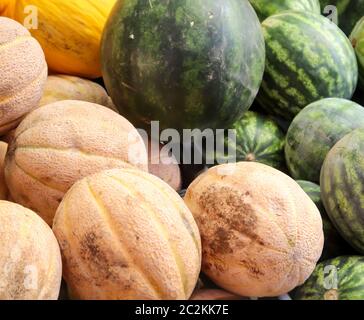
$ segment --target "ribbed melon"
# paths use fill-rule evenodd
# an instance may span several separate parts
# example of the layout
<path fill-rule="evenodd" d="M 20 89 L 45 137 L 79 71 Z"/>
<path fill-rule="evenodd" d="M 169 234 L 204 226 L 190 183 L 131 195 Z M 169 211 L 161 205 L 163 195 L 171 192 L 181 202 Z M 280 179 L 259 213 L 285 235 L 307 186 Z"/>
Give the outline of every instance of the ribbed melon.
<path fill-rule="evenodd" d="M 321 184 L 322 199 L 327 213 L 337 229 L 346 240 L 350 244 L 361 253 L 364 253 L 364 207 L 363 192 L 364 170 L 364 129 L 357 129 L 343 138 L 331 149 L 326 158 L 321 171 Z"/>
<path fill-rule="evenodd" d="M 48 225 L 35 213 L 19 205 L 6 201 L 0 201 L 0 281 L 1 285 L 0 296 L 0 300 L 55 300 L 58 298 L 62 276 L 62 264 L 59 246 L 55 237 Z"/>
<path fill-rule="evenodd" d="M 56 214 L 53 229 L 60 244 L 64 261 L 64 275 L 72 297 L 82 299 L 189 299 L 198 280 L 201 263 L 201 245 L 199 231 L 191 213 L 176 192 L 164 182 L 153 175 L 137 170 L 116 170 L 104 171 L 85 178 L 76 183 L 65 196 Z"/>
<path fill-rule="evenodd" d="M 137 130 L 124 118 L 108 108 L 88 102 L 71 100 L 64 100 L 41 107 L 35 110 L 24 119 L 16 130 L 15 135 L 10 143 L 5 166 L 5 177 L 11 196 L 16 202 L 34 210 L 51 225 L 56 210 L 64 195 L 77 180 L 101 170 L 128 167 L 134 167 L 147 171 L 147 152 L 143 141 Z"/>
<path fill-rule="evenodd" d="M 37 107 L 42 95 L 45 82 L 47 77 L 48 69 L 44 54 L 40 45 L 37 40 L 33 38 L 25 27 L 13 20 L 4 17 L 0 17 L 0 135 L 5 134 L 17 126 L 25 115 Z"/>
<path fill-rule="evenodd" d="M 268 112 L 290 120 L 303 108 L 309 104 L 318 100 L 331 97 L 351 99 L 357 84 L 358 70 L 355 54 L 350 42 L 341 30 L 334 24 L 324 17 L 310 12 L 297 12 L 289 11 L 269 17 L 262 23 L 264 36 L 266 44 L 266 67 L 262 85 L 258 97 L 258 101 Z"/>
<path fill-rule="evenodd" d="M 364 108 L 360 105 L 354 102 L 348 100 L 332 98 L 334 99 L 325 99 L 312 103 L 301 111 L 295 118 L 291 124 L 287 133 L 285 150 L 287 165 L 292 176 L 297 179 L 319 182 L 320 176 L 320 172 L 324 159 L 331 148 L 343 137 L 355 129 L 360 128 L 364 128 Z"/>
<path fill-rule="evenodd" d="M 42 98 L 39 104 L 41 106 L 63 100 L 77 100 L 90 102 L 105 106 L 115 110 L 115 107 L 112 102 L 105 89 L 100 85 L 90 80 L 85 79 L 73 76 L 58 74 L 54 74 L 49 76 L 48 77 L 45 86 Z"/>
<path fill-rule="evenodd" d="M 201 175 L 189 186 L 184 200 L 196 219 L 202 237 L 202 271 L 220 287 L 238 295 L 255 297 L 276 296 L 286 293 L 304 282 L 315 268 L 316 263 L 321 255 L 324 239 L 320 214 L 314 203 L 295 181 L 281 172 L 269 166 L 254 162 L 240 162 L 236 164 L 227 164 L 213 167 Z"/>

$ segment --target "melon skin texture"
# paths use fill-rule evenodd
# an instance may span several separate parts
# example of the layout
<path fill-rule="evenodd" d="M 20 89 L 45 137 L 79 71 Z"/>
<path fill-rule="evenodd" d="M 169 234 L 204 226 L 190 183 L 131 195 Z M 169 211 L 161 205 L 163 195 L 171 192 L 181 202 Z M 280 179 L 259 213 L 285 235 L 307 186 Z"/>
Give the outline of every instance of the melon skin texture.
<path fill-rule="evenodd" d="M 364 166 L 363 155 L 364 157 L 364 129 L 362 128 L 353 131 L 341 139 L 329 152 L 325 160 L 321 170 L 320 183 L 322 199 L 325 208 L 331 220 L 336 228 L 347 242 L 360 253 L 364 255 L 364 217 L 363 196 Z"/>
<path fill-rule="evenodd" d="M 264 115 L 254 112 L 249 111 L 232 126 L 236 133 L 236 145 L 226 137 L 224 143 L 226 151 L 230 147 L 231 149 L 236 151 L 236 158 L 226 159 L 230 162 L 243 161 L 254 161 L 266 164 L 276 168 L 283 168 L 285 164 L 284 154 L 285 136 L 276 122 Z M 217 153 L 217 159 L 221 158 L 220 154 Z"/>
<path fill-rule="evenodd" d="M 168 150 L 164 149 L 164 146 L 150 139 L 147 143 L 148 143 L 148 164 L 149 172 L 154 175 L 158 177 L 170 185 L 174 190 L 179 191 L 182 185 L 182 180 L 181 171 L 176 158 L 168 153 Z"/>
<path fill-rule="evenodd" d="M 89 78 L 96 78 L 101 76 L 100 57 L 100 43 L 103 30 L 108 16 L 116 0 L 79 0 L 75 1 L 43 0 L 13 0 L 15 3 L 9 5 L 5 13 L 9 17 L 22 23 L 27 22 L 36 15 L 38 22 L 37 28 L 30 29 L 31 33 L 39 42 L 44 50 L 49 68 L 53 72 L 79 76 Z M 31 6 L 32 10 L 28 11 L 25 9 Z M 34 7 L 38 11 L 33 11 Z"/>
<path fill-rule="evenodd" d="M 90 102 L 105 106 L 116 111 L 116 108 L 112 102 L 105 89 L 100 85 L 92 81 L 78 77 L 58 74 L 48 76 L 45 86 L 43 95 L 39 105 L 41 106 L 64 100 L 77 100 Z"/>
<path fill-rule="evenodd" d="M 12 197 L 15 201 L 37 212 L 50 225 L 56 210 L 63 196 L 74 183 L 81 178 L 105 169 L 129 167 L 134 167 L 147 171 L 147 153 L 142 139 L 136 129 L 124 118 L 108 108 L 95 104 L 79 101 L 67 100 L 47 105 L 34 111 L 25 118 L 16 130 L 14 139 L 10 143 L 5 165 L 5 178 Z"/>
<path fill-rule="evenodd" d="M 269 0 L 249 0 L 256 12 L 260 20 L 263 21 L 270 16 L 287 10 L 307 12 L 311 12 L 315 13 L 319 15 L 321 14 L 320 9 L 320 5 L 319 0 L 273 0 L 275 1 Z"/>
<path fill-rule="evenodd" d="M 269 113 L 283 118 L 290 121 L 305 107 L 311 103 L 326 98 L 338 98 L 351 99 L 356 88 L 358 79 L 358 68 L 354 51 L 350 42 L 343 32 L 333 23 L 324 17 L 310 12 L 285 11 L 267 18 L 262 24 L 266 47 L 266 66 L 262 84 L 257 98 L 260 105 Z"/>
<path fill-rule="evenodd" d="M 0 135 L 6 134 L 7 132 L 16 127 L 24 116 L 29 112 L 37 107 L 42 95 L 43 89 L 47 76 L 48 70 L 43 51 L 36 39 L 32 38 L 29 32 L 21 25 L 15 21 L 4 17 L 0 17 L 0 115 Z"/>
<path fill-rule="evenodd" d="M 239 295 L 252 297 L 277 296 L 284 294 L 301 284 L 309 277 L 321 255 L 324 241 L 322 221 L 317 207 L 295 181 L 278 170 L 259 163 L 249 162 L 239 162 L 241 163 L 216 166 L 199 176 L 190 186 L 184 199 L 194 216 L 199 227 L 202 240 L 202 271 L 214 281 L 219 287 Z"/>
<path fill-rule="evenodd" d="M 188 128 L 226 128 L 237 120 L 248 110 L 256 96 L 263 76 L 265 57 L 265 48 L 260 24 L 255 12 L 247 0 L 181 0 L 177 1 L 163 0 L 156 1 L 138 0 L 118 0 L 111 13 L 103 34 L 101 47 L 102 71 L 106 87 L 119 111 L 138 127 L 150 130 L 150 121 L 159 120 L 161 129 L 172 128 L 181 130 Z"/>
<path fill-rule="evenodd" d="M 294 300 L 364 300 L 364 293 L 363 289 L 364 283 L 364 256 L 359 256 L 351 255 L 349 256 L 340 256 L 333 259 L 327 260 L 318 264 L 313 273 L 303 286 L 299 288 L 294 294 Z"/>
<path fill-rule="evenodd" d="M 324 207 L 323 203 L 321 199 L 321 195 L 320 186 L 314 183 L 308 181 L 298 180 L 296 181 L 301 187 L 309 196 L 314 203 L 315 203 L 321 214 L 322 219 L 323 223 L 324 236 L 325 240 L 323 252 L 320 261 L 325 260 L 343 255 L 348 254 L 353 252 L 352 248 L 344 241 L 337 230 L 332 223 Z"/>
<path fill-rule="evenodd" d="M 8 196 L 8 190 L 5 182 L 4 169 L 4 165 L 6 153 L 8 148 L 8 144 L 6 142 L 0 141 L 0 200 L 6 200 Z"/>
<path fill-rule="evenodd" d="M 319 182 L 320 178 L 320 171 L 325 158 L 332 147 L 342 138 L 347 134 L 356 129 L 364 127 L 364 108 L 355 102 L 344 99 L 332 98 L 318 100 L 304 108 L 294 119 L 287 132 L 285 148 L 286 163 L 292 177 L 296 179 L 301 179 L 315 182 Z"/>
<path fill-rule="evenodd" d="M 59 294 L 62 275 L 62 264 L 60 250 L 56 239 L 52 231 L 44 221 L 36 214 L 30 210 L 16 204 L 0 200 L 0 244 L 1 248 L 0 255 L 0 300 L 56 300 Z"/>
<path fill-rule="evenodd" d="M 160 179 L 148 173 L 133 169 L 115 169 L 101 172 L 78 181 L 65 196 L 57 211 L 54 221 L 53 230 L 60 244 L 64 265 L 64 276 L 73 298 L 81 299 L 117 299 L 154 300 L 189 299 L 198 280 L 201 263 L 201 245 L 199 231 L 191 213 L 175 191 Z"/>

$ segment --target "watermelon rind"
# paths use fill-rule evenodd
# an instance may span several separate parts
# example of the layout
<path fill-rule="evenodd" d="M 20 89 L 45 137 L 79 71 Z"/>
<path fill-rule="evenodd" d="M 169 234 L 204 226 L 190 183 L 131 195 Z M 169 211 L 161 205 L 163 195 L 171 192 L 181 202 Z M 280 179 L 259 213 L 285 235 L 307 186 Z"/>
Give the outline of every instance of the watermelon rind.
<path fill-rule="evenodd" d="M 358 128 L 364 128 L 364 108 L 355 102 L 343 99 L 331 98 L 327 98 L 313 103 L 306 107 L 295 117 L 288 130 L 286 138 L 285 152 L 287 165 L 290 173 L 295 179 L 306 180 L 318 183 L 320 179 L 320 173 L 322 165 L 327 154 L 336 143 L 347 134 Z"/>
<path fill-rule="evenodd" d="M 322 167 L 320 181 L 322 200 L 327 213 L 336 228 L 347 242 L 360 253 L 364 255 L 364 196 L 363 192 L 364 188 L 363 184 L 364 180 L 364 129 L 357 129 L 344 137 L 331 149 L 326 158 Z"/>
<path fill-rule="evenodd" d="M 357 85 L 358 75 L 358 68 L 354 50 L 349 40 L 339 28 L 325 17 L 309 12 L 301 12 L 287 11 L 270 17 L 263 21 L 262 25 L 266 46 L 266 66 L 262 84 L 257 99 L 261 106 L 265 108 L 267 112 L 280 116 L 290 121 L 302 109 L 311 103 L 324 98 L 340 98 L 351 99 Z"/>

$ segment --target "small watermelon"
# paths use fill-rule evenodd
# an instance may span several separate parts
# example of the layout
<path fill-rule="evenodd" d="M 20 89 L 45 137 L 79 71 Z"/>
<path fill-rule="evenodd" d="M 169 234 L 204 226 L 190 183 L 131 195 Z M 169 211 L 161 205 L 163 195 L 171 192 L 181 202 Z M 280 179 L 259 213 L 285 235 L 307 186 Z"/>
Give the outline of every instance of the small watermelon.
<path fill-rule="evenodd" d="M 295 290 L 294 297 L 295 300 L 364 300 L 364 257 L 360 256 L 342 256 L 319 263 L 310 277 L 305 283 L 304 285 Z"/>
<path fill-rule="evenodd" d="M 364 108 L 354 102 L 344 99 L 331 98 L 318 101 L 311 104 L 302 110 L 295 118 L 291 124 L 287 133 L 285 151 L 287 166 L 292 176 L 296 179 L 319 182 L 321 167 L 326 156 L 330 149 L 345 135 L 358 128 L 364 128 Z"/>
<path fill-rule="evenodd" d="M 331 17 L 334 13 L 329 6 L 334 6 L 336 9 L 339 26 L 348 36 L 354 27 L 356 23 L 364 14 L 364 0 L 320 0 L 321 4 L 322 13 Z"/>
<path fill-rule="evenodd" d="M 228 138 L 225 139 L 225 152 L 230 145 L 231 150 L 236 150 L 236 158 L 227 160 L 230 162 L 249 161 L 256 161 L 277 168 L 281 168 L 285 164 L 284 153 L 285 136 L 279 126 L 267 116 L 249 111 L 239 120 L 232 126 L 236 133 L 236 144 Z M 216 154 L 218 163 L 221 158 L 221 154 Z"/>
<path fill-rule="evenodd" d="M 172 128 L 180 130 L 194 128 L 227 128 L 243 115 L 251 105 L 257 94 L 263 75 L 265 60 L 265 47 L 260 22 L 250 3 L 245 0 L 119 0 L 112 11 L 104 31 L 102 43 L 102 69 L 107 89 L 122 115 L 127 117 L 132 123 L 141 128 L 150 129 L 150 121 L 159 120 L 161 129 Z"/>
<path fill-rule="evenodd" d="M 312 12 L 317 14 L 321 14 L 319 0 L 274 0 L 276 1 L 268 0 L 249 0 L 255 10 L 260 20 L 262 21 L 272 15 L 279 13 L 283 11 L 290 10 L 308 12 Z"/>
<path fill-rule="evenodd" d="M 323 252 L 320 260 L 324 260 L 336 257 L 341 255 L 348 254 L 352 252 L 352 250 L 346 242 L 342 238 L 336 229 L 333 225 L 327 214 L 325 210 L 321 199 L 321 195 L 320 186 L 314 183 L 308 181 L 298 180 L 296 181 L 301 187 L 309 196 L 316 205 L 320 211 L 323 222 L 324 235 L 325 239 Z"/>
<path fill-rule="evenodd" d="M 292 120 L 299 111 L 312 102 L 325 98 L 334 97 L 351 99 L 357 84 L 358 74 L 358 69 L 354 50 L 349 40 L 337 26 L 324 17 L 310 12 L 301 12 L 287 11 L 283 13 L 271 16 L 262 23 L 266 46 L 266 67 L 262 85 L 258 97 L 259 103 L 270 113 L 278 115 L 288 120 Z"/>
<path fill-rule="evenodd" d="M 361 20 L 357 23 L 350 36 L 350 39 L 355 50 L 358 62 L 359 68 L 359 83 L 362 89 L 364 90 L 364 15 Z M 363 9 L 363 16 L 364 14 L 364 7 Z"/>
<path fill-rule="evenodd" d="M 322 198 L 326 211 L 336 228 L 347 242 L 352 245 L 355 249 L 364 254 L 364 196 L 363 192 L 364 188 L 363 184 L 364 180 L 364 129 L 357 129 L 344 137 L 331 149 L 326 158 L 322 167 L 321 174 L 321 190 Z"/>

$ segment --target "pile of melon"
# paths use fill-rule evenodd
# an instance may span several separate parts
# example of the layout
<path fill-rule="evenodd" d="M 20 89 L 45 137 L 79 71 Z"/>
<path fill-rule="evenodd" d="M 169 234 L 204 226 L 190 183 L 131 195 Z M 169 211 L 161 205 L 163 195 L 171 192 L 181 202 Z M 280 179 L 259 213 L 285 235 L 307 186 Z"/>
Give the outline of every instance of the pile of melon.
<path fill-rule="evenodd" d="M 364 299 L 364 200 L 363 196 L 364 144 L 364 97 L 362 85 L 364 74 L 364 18 L 348 15 L 349 8 L 340 7 L 340 27 L 356 25 L 349 39 L 339 27 L 322 15 L 319 0 L 252 1 L 244 0 L 149 1 L 135 0 L 80 1 L 52 0 L 5 0 L 0 5 L 0 299 L 13 300 L 77 299 L 94 300 L 235 300 L 263 298 L 296 299 Z M 184 139 L 185 129 L 209 130 L 215 135 L 216 149 L 207 151 L 202 141 Z M 232 128 L 235 139 L 217 132 Z M 364 14 L 364 2 L 358 1 L 354 7 Z M 336 286 L 327 287 L 328 278 L 336 277 Z M 233 157 L 226 156 L 226 150 L 235 152 Z M 219 142 L 224 150 L 216 150 Z"/>

